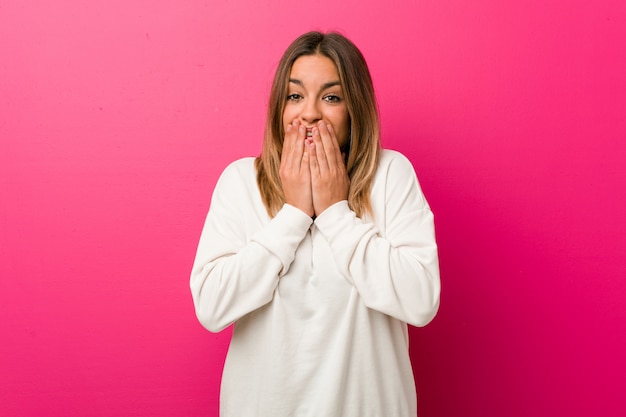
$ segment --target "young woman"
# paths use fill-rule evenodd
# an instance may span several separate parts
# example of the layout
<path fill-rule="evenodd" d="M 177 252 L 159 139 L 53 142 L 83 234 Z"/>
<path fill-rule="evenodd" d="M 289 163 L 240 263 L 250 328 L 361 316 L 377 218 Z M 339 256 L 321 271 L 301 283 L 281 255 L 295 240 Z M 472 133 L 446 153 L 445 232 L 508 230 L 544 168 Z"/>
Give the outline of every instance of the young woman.
<path fill-rule="evenodd" d="M 234 323 L 234 330 L 222 376 L 220 414 L 225 417 L 339 416 L 372 417 L 416 416 L 416 392 L 408 351 L 407 323 L 422 327 L 432 319 L 438 310 L 440 287 L 437 252 L 432 213 L 422 193 L 411 163 L 398 152 L 380 149 L 379 125 L 373 86 L 365 60 L 353 43 L 340 34 L 311 32 L 298 37 L 288 48 L 280 61 L 272 86 L 262 156 L 238 160 L 227 167 L 216 185 L 191 275 L 191 289 L 198 319 L 210 331 L 217 332 Z"/>

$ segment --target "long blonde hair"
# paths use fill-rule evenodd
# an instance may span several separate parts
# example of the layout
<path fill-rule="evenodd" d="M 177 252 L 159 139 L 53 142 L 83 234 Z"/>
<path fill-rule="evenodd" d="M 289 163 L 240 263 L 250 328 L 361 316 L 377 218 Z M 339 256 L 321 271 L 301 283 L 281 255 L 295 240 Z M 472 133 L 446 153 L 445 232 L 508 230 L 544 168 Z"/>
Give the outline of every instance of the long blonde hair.
<path fill-rule="evenodd" d="M 346 167 L 350 182 L 348 201 L 350 208 L 360 217 L 365 214 L 372 214 L 370 192 L 380 153 L 380 133 L 379 120 L 373 84 L 365 59 L 355 45 L 343 35 L 336 33 L 309 32 L 298 37 L 286 50 L 279 63 L 271 88 L 264 139 L 261 155 L 255 159 L 258 186 L 269 216 L 274 217 L 284 204 L 285 200 L 279 175 L 279 170 L 284 137 L 283 116 L 288 90 L 288 81 L 293 63 L 302 56 L 319 54 L 332 60 L 337 68 L 349 115 L 351 128 L 349 140 L 342 149 L 347 155 Z"/>

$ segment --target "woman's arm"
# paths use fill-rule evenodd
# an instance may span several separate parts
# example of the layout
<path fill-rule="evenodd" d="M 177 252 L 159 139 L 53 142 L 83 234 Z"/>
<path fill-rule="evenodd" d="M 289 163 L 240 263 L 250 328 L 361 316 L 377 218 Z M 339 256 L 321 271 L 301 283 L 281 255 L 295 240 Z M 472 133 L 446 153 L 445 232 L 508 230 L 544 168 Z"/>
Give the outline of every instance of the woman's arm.
<path fill-rule="evenodd" d="M 397 152 L 385 150 L 371 195 L 376 218 L 374 223 L 361 220 L 350 210 L 345 200 L 331 206 L 316 219 L 315 224 L 331 246 L 335 261 L 340 271 L 357 289 L 366 306 L 416 326 L 423 326 L 431 320 L 438 310 L 440 290 L 439 269 L 433 219 L 433 215 L 423 195 L 412 166 L 406 158 Z"/>
<path fill-rule="evenodd" d="M 280 277 L 286 273 L 294 258 L 296 249 L 306 234 L 312 222 L 311 218 L 295 207 L 286 204 L 273 219 L 259 228 L 258 224 L 265 223 L 259 218 L 266 217 L 265 209 L 258 201 L 258 193 L 252 161 L 242 160 L 231 165 L 224 171 L 215 188 L 211 204 L 200 239 L 190 281 L 190 285 L 197 316 L 202 325 L 212 332 L 220 331 L 243 316 L 261 307 L 271 301 Z"/>

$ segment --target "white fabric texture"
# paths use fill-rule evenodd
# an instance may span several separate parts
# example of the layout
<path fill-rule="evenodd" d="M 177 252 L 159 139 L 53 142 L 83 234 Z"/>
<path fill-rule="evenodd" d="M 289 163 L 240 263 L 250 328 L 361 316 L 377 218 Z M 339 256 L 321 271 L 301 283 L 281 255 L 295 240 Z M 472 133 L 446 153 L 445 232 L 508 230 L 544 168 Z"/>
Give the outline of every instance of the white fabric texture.
<path fill-rule="evenodd" d="M 224 417 L 320 417 L 324 416 L 359 417 L 414 417 L 416 413 L 416 392 L 408 351 L 407 323 L 422 327 L 433 318 L 439 306 L 440 281 L 433 215 L 423 195 L 411 163 L 397 151 L 383 150 L 371 192 L 373 215 L 359 219 L 345 201 L 334 204 L 314 220 L 295 207 L 285 204 L 273 219 L 268 216 L 258 190 L 253 158 L 243 158 L 228 166 L 217 183 L 198 247 L 190 284 L 198 320 L 210 331 L 219 332 L 234 322 L 233 335 L 224 367 L 221 388 L 220 415 Z"/>

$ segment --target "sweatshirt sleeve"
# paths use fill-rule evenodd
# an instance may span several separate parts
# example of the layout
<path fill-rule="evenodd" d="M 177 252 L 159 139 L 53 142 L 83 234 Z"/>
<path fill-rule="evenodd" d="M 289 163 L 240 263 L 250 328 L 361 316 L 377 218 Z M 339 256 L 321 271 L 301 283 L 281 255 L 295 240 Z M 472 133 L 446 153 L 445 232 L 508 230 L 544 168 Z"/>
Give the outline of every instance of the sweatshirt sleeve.
<path fill-rule="evenodd" d="M 411 164 L 402 154 L 385 150 L 386 156 L 379 166 L 371 197 L 374 208 L 375 222 L 361 220 L 348 206 L 347 201 L 336 203 L 321 214 L 315 221 L 317 227 L 330 245 L 337 265 L 341 273 L 357 289 L 362 300 L 367 307 L 416 326 L 424 326 L 433 319 L 439 307 L 440 287 L 439 268 L 433 215 L 424 197 Z"/>
<path fill-rule="evenodd" d="M 312 222 L 311 218 L 293 206 L 285 205 L 274 217 L 258 230 L 253 230 L 247 225 L 259 223 L 250 220 L 262 215 L 254 210 L 258 205 L 258 193 L 253 168 L 241 170 L 242 164 L 233 163 L 226 169 L 216 184 L 210 207 L 201 235 L 191 275 L 190 285 L 196 313 L 201 324 L 210 331 L 219 332 L 240 318 L 270 302 L 280 277 L 286 273 L 294 259 L 297 247 L 304 238 Z"/>

